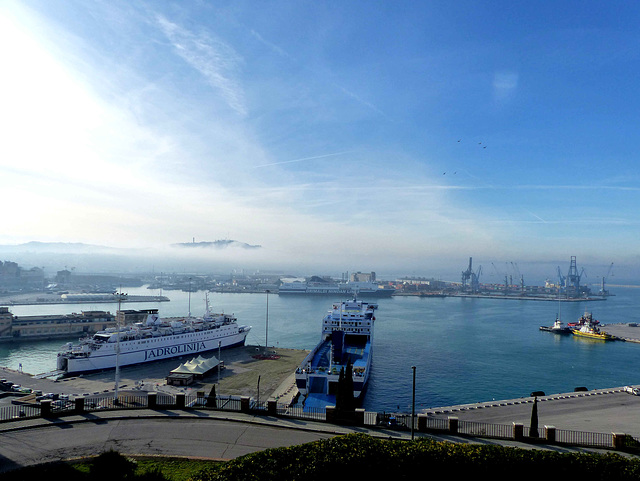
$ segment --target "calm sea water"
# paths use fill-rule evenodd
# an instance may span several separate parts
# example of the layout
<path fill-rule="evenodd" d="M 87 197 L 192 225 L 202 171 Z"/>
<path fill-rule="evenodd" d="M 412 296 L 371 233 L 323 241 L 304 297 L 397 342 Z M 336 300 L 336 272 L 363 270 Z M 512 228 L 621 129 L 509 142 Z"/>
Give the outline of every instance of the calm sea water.
<path fill-rule="evenodd" d="M 595 389 L 640 384 L 640 344 L 594 341 L 540 331 L 539 325 L 551 325 L 561 304 L 555 302 L 479 299 L 394 297 L 379 300 L 375 329 L 372 373 L 364 404 L 365 408 L 379 411 L 410 410 L 413 378 L 412 366 L 416 366 L 416 405 L 421 408 L 521 397 L 538 390 L 548 394 L 572 391 L 579 386 Z M 264 345 L 268 333 L 268 345 L 285 348 L 311 349 L 319 340 L 321 320 L 334 299 L 306 297 L 296 298 L 269 294 L 267 331 L 267 294 L 228 294 L 210 293 L 213 310 L 236 314 L 240 323 L 252 325 L 247 344 Z M 640 322 L 640 288 L 610 287 L 614 295 L 605 301 L 564 303 L 560 307 L 563 321 L 570 322 L 588 310 L 602 323 Z M 55 355 L 65 340 L 0 344 L 0 365 L 16 369 L 21 363 L 24 371 L 35 374 L 55 369 Z M 190 294 L 178 291 L 165 291 L 171 302 L 126 304 L 126 308 L 137 309 L 158 307 L 162 316 L 182 316 L 190 310 L 195 316 L 204 313 L 204 291 Z M 115 303 L 71 306 L 15 306 L 10 309 L 15 315 L 62 314 L 84 310 L 117 310 Z M 142 288 L 129 290 L 128 294 L 158 294 Z"/>

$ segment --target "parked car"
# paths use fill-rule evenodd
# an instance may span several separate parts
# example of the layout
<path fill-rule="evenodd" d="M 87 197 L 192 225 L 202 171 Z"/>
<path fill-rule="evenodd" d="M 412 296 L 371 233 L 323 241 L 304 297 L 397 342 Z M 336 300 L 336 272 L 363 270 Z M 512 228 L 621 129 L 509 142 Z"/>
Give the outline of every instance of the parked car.
<path fill-rule="evenodd" d="M 624 391 L 630 394 L 635 395 L 640 395 L 640 388 L 629 386 L 625 386 L 624 389 Z"/>

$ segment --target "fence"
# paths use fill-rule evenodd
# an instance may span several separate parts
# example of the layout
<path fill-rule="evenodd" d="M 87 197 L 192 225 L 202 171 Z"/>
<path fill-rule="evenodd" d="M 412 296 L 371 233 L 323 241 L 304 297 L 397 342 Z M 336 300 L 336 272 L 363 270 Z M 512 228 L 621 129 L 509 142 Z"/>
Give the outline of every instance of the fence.
<path fill-rule="evenodd" d="M 207 409 L 232 411 L 325 422 L 340 423 L 346 421 L 352 424 L 388 429 L 409 430 L 413 427 L 414 431 L 424 433 L 442 433 L 464 436 L 533 442 L 544 442 L 554 444 L 611 449 L 637 450 L 640 445 L 640 441 L 628 435 L 612 433 L 597 433 L 563 430 L 550 426 L 540 427 L 537 432 L 531 432 L 530 428 L 517 423 L 508 425 L 474 422 L 422 414 L 414 417 L 404 413 L 393 414 L 357 411 L 347 418 L 338 416 L 334 408 L 305 408 L 280 404 L 273 400 L 259 401 L 246 397 L 230 396 L 216 396 L 214 401 L 200 393 L 188 396 L 181 394 L 174 396 L 162 393 L 149 393 L 138 395 L 120 395 L 117 400 L 113 397 L 79 397 L 72 401 L 64 399 L 33 401 L 0 408 L 0 422 L 8 422 L 23 419 L 61 416 L 103 410 L 149 409 Z"/>

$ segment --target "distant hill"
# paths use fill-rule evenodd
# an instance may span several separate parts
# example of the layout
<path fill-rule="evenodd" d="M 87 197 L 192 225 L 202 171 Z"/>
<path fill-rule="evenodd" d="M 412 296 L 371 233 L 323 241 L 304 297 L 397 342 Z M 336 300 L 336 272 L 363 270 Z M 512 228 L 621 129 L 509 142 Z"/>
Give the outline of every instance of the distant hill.
<path fill-rule="evenodd" d="M 18 263 L 26 268 L 37 267 L 46 269 L 48 274 L 56 271 L 74 267 L 76 273 L 131 273 L 135 272 L 187 270 L 194 269 L 212 269 L 227 271 L 238 266 L 238 259 L 229 259 L 234 253 L 243 258 L 250 254 L 264 252 L 261 246 L 248 244 L 233 240 L 221 240 L 213 242 L 200 242 L 173 244 L 166 243 L 162 246 L 136 247 L 114 247 L 85 243 L 45 242 L 35 241 L 18 244 L 0 244 L 0 261 L 10 261 Z M 167 255 L 167 251 L 171 251 L 171 255 Z"/>
<path fill-rule="evenodd" d="M 263 246 L 257 245 L 252 245 L 234 240 L 217 240 L 215 241 L 208 241 L 196 242 L 182 243 L 172 244 L 172 246 L 184 248 L 216 248 L 218 249 L 230 247 L 237 247 L 247 249 L 258 249 Z"/>

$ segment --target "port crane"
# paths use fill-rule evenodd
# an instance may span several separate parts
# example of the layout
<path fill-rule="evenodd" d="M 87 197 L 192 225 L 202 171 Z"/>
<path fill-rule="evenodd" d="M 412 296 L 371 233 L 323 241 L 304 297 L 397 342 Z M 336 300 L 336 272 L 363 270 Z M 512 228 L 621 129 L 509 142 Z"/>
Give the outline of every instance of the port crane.
<path fill-rule="evenodd" d="M 479 279 L 482 269 L 481 265 L 477 271 L 478 272 L 474 272 L 472 266 L 472 256 L 469 259 L 469 264 L 467 270 L 463 271 L 461 277 L 462 285 L 462 289 L 465 291 L 470 284 L 471 291 L 475 293 L 479 291 Z"/>

